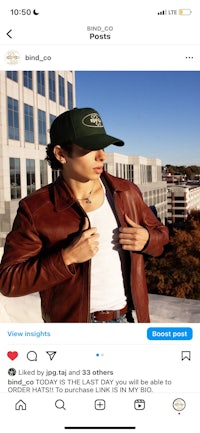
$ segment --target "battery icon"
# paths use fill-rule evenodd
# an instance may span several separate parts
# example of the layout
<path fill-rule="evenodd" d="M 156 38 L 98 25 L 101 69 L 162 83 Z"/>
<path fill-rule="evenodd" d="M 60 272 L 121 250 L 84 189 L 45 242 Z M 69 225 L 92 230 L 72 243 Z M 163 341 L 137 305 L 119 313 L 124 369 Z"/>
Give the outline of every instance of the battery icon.
<path fill-rule="evenodd" d="M 190 15 L 192 13 L 191 9 L 179 9 L 179 15 Z"/>

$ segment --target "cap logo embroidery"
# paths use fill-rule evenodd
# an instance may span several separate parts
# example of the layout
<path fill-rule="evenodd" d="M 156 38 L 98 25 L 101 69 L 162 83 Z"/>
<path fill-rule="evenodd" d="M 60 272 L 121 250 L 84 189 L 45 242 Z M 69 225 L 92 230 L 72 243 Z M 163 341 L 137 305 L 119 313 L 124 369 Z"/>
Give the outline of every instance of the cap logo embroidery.
<path fill-rule="evenodd" d="M 83 118 L 82 121 L 83 125 L 89 127 L 103 127 L 102 121 L 98 113 L 91 113 Z"/>

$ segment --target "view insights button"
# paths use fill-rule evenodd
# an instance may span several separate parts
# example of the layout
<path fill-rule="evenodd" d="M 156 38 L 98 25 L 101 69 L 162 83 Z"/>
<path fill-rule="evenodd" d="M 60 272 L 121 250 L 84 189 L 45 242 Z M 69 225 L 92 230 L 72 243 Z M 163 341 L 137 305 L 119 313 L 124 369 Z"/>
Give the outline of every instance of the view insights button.
<path fill-rule="evenodd" d="M 191 340 L 193 337 L 193 332 L 192 328 L 186 327 L 151 327 L 147 329 L 147 338 L 150 340 Z"/>

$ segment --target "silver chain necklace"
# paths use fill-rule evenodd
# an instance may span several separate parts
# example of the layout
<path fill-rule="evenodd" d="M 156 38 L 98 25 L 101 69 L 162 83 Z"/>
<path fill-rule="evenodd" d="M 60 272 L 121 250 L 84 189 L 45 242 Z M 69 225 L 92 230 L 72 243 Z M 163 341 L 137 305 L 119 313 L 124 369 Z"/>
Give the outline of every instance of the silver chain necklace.
<path fill-rule="evenodd" d="M 92 202 L 91 198 L 90 198 L 94 188 L 94 183 L 93 186 L 91 190 L 88 194 L 88 197 L 80 199 L 81 198 L 77 198 L 78 201 L 85 201 L 86 204 L 92 204 Z"/>

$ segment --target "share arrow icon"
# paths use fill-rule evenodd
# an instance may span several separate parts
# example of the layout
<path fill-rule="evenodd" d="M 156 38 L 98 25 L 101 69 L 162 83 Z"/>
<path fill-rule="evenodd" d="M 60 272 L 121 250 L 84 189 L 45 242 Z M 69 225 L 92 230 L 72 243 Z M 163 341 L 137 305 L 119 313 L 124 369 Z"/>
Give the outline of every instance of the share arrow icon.
<path fill-rule="evenodd" d="M 49 356 L 51 361 L 52 359 L 53 361 L 53 359 L 57 352 L 55 351 L 48 351 L 46 352 Z"/>

